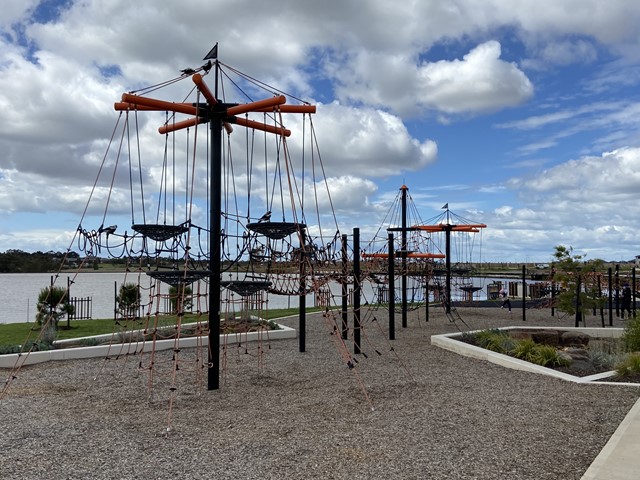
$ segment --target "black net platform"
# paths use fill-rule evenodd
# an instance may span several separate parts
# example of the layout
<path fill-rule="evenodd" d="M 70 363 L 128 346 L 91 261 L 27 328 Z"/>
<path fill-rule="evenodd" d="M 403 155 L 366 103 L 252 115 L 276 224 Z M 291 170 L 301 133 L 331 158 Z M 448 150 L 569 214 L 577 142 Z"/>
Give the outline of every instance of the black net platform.
<path fill-rule="evenodd" d="M 186 224 L 174 225 L 152 224 L 132 224 L 132 229 L 146 237 L 156 241 L 164 241 L 177 236 L 188 231 L 188 227 Z"/>
<path fill-rule="evenodd" d="M 260 291 L 267 290 L 273 283 L 269 281 L 247 280 L 232 280 L 230 281 L 221 281 L 221 285 L 234 292 L 242 296 L 247 296 L 252 295 Z"/>
<path fill-rule="evenodd" d="M 211 275 L 211 272 L 207 270 L 188 270 L 186 271 L 174 270 L 168 271 L 149 271 L 145 273 L 151 277 L 175 287 L 182 285 L 188 285 L 200 280 L 207 278 Z"/>
<path fill-rule="evenodd" d="M 282 239 L 296 232 L 306 228 L 306 225 L 301 223 L 287 222 L 272 222 L 260 222 L 250 223 L 246 225 L 247 229 L 272 239 Z"/>

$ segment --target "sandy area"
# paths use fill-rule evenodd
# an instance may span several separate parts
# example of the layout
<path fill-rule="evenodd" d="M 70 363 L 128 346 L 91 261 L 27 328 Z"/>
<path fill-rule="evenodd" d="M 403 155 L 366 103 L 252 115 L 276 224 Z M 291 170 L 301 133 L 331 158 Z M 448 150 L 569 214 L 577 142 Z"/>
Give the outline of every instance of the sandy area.
<path fill-rule="evenodd" d="M 0 374 L 16 376 L 0 400 L 1 437 L 0 478 L 47 479 L 103 478 L 134 479 L 142 478 L 343 479 L 579 479 L 640 395 L 640 387 L 580 385 L 530 373 L 508 370 L 489 363 L 462 357 L 430 345 L 431 334 L 509 325 L 574 325 L 574 318 L 551 316 L 549 310 L 527 309 L 524 323 L 521 310 L 510 313 L 497 308 L 458 308 L 462 321 L 451 322 L 441 310 L 431 310 L 427 323 L 424 310 L 409 312 L 406 329 L 401 327 L 401 314 L 396 314 L 396 341 L 387 340 L 387 313 L 381 310 L 362 310 L 362 354 L 352 355 L 353 339 L 343 342 L 333 329 L 334 318 L 315 314 L 307 317 L 306 353 L 298 352 L 298 340 L 281 340 L 256 344 L 225 346 L 220 390 L 207 391 L 206 369 L 201 366 L 202 352 L 194 348 L 165 354 L 47 363 Z M 600 317 L 587 316 L 587 326 L 599 326 Z M 281 322 L 297 328 L 297 317 Z"/>

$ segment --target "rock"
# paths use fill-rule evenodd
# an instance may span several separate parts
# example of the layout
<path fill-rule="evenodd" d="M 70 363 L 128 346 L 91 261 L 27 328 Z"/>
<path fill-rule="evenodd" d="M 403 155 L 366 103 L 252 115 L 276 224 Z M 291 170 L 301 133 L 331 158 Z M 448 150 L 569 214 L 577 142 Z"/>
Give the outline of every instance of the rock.
<path fill-rule="evenodd" d="M 589 353 L 586 349 L 582 348 L 570 347 L 566 347 L 561 350 L 562 353 L 569 356 L 572 360 L 576 360 L 589 361 L 590 358 Z"/>
<path fill-rule="evenodd" d="M 560 345 L 560 332 L 555 330 L 539 330 L 541 331 L 532 332 L 531 337 L 536 343 L 553 346 L 557 346 Z"/>
<path fill-rule="evenodd" d="M 589 344 L 590 336 L 584 333 L 575 331 L 564 331 L 560 336 L 560 341 L 561 345 L 566 346 L 572 346 L 577 347 L 586 346 Z"/>

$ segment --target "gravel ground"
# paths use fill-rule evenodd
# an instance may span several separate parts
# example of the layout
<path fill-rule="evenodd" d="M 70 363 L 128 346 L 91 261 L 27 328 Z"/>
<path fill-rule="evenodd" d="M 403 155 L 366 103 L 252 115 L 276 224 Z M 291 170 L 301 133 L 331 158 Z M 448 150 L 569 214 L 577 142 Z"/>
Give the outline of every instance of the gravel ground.
<path fill-rule="evenodd" d="M 640 395 L 640 388 L 625 386 L 579 385 L 535 374 L 505 369 L 490 363 L 465 358 L 430 345 L 430 335 L 460 330 L 523 324 L 520 310 L 510 314 L 497 308 L 459 309 L 464 322 L 451 322 L 440 312 L 433 311 L 426 323 L 423 311 L 409 313 L 407 328 L 402 328 L 397 314 L 396 341 L 386 341 L 386 314 L 382 310 L 363 313 L 362 350 L 353 369 L 347 367 L 348 359 L 328 320 L 319 315 L 308 316 L 306 352 L 298 352 L 298 340 L 280 340 L 246 347 L 229 346 L 222 359 L 223 370 L 220 390 L 206 390 L 206 373 L 199 365 L 197 348 L 179 352 L 178 371 L 173 374 L 171 353 L 158 353 L 150 371 L 150 356 L 56 362 L 21 368 L 0 400 L 0 479 L 167 479 L 175 477 L 197 479 L 513 479 L 580 479 Z M 551 317 L 549 310 L 528 310 L 526 325 L 573 326 L 573 319 Z M 281 322 L 297 328 L 297 318 Z M 586 323 L 596 327 L 598 320 L 590 316 Z M 0 370 L 5 379 L 11 372 Z"/>

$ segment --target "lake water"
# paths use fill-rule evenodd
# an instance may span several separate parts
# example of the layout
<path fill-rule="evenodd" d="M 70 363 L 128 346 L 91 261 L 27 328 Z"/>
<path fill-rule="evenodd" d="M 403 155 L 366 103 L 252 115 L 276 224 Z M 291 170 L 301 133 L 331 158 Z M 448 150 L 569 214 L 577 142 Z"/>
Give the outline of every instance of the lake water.
<path fill-rule="evenodd" d="M 129 273 L 99 273 L 89 272 L 77 274 L 71 272 L 60 274 L 54 284 L 66 288 L 69 280 L 73 282 L 70 286 L 71 297 L 92 297 L 92 318 L 113 318 L 114 314 L 116 292 L 124 282 L 138 283 L 138 275 Z M 0 323 L 33 322 L 35 317 L 37 300 L 40 291 L 51 284 L 52 274 L 0 274 L 0 290 L 3 294 L 0 303 Z M 271 309 L 282 308 L 293 308 L 298 306 L 298 297 L 269 294 L 267 308 Z M 362 304 L 376 302 L 378 286 L 363 281 L 362 289 L 363 295 Z M 481 278 L 465 279 L 465 283 L 471 283 L 483 289 L 474 294 L 474 299 L 481 300 L 487 298 L 485 286 L 493 280 Z M 409 279 L 408 301 L 423 301 L 424 295 L 423 289 Z M 335 303 L 339 304 L 341 288 L 339 284 L 332 281 L 329 285 Z M 453 285 L 452 297 L 455 301 L 462 299 L 462 293 Z M 169 286 L 161 284 L 159 291 L 155 291 L 155 295 L 168 293 Z M 307 296 L 306 306 L 313 306 L 316 298 L 312 294 Z M 141 285 L 150 285 L 151 280 L 143 273 L 140 281 Z M 201 292 L 206 291 L 206 285 L 201 285 Z M 399 289 L 400 281 L 396 279 L 396 289 Z M 197 284 L 193 285 L 193 291 L 197 292 Z M 502 282 L 514 282 L 513 278 Z"/>

